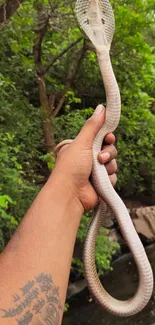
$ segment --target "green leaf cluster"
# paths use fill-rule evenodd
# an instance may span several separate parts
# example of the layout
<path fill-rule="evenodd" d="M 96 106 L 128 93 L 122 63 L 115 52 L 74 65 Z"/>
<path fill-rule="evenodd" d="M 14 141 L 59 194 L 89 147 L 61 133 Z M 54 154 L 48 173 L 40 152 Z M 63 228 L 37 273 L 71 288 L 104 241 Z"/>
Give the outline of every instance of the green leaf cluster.
<path fill-rule="evenodd" d="M 111 263 L 112 257 L 116 254 L 117 254 L 119 250 L 119 246 L 117 243 L 110 241 L 107 235 L 107 230 L 103 227 L 101 227 L 100 230 L 98 237 L 97 235 L 96 248 L 96 264 L 97 270 L 99 275 L 102 275 L 105 271 L 110 270 L 112 270 Z M 91 217 L 91 213 L 84 215 L 81 222 L 80 227 L 78 231 L 77 238 L 79 240 L 80 244 L 84 244 L 90 224 Z M 79 273 L 84 276 L 84 272 L 82 260 L 78 258 L 74 258 L 73 261 L 73 268 L 77 268 Z"/>

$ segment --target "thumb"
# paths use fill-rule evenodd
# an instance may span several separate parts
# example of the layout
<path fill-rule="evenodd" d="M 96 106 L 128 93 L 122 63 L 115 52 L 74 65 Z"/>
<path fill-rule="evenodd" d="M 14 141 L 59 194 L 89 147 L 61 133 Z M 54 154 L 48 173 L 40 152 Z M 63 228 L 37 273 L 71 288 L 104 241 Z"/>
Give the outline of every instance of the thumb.
<path fill-rule="evenodd" d="M 102 104 L 98 105 L 94 112 L 94 114 L 87 120 L 77 138 L 77 140 L 81 142 L 83 145 L 92 146 L 95 137 L 101 128 L 105 120 L 105 109 Z"/>

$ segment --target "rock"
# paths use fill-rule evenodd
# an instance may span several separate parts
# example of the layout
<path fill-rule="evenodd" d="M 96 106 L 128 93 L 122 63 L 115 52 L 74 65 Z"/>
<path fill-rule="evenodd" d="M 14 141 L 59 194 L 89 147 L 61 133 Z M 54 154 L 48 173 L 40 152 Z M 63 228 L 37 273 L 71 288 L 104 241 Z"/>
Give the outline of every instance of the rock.
<path fill-rule="evenodd" d="M 76 295 L 85 289 L 87 286 L 86 280 L 81 280 L 79 281 L 78 281 L 74 283 L 69 283 L 68 289 L 67 292 L 67 299 L 69 299 L 74 296 Z"/>
<path fill-rule="evenodd" d="M 132 205 L 130 201 L 130 205 L 126 205 L 128 209 L 130 215 L 133 221 L 135 227 L 138 234 L 143 236 L 146 239 L 150 241 L 154 241 L 155 239 L 155 206 L 145 207 L 144 206 L 138 207 L 138 202 L 136 208 L 136 204 Z M 107 234 L 110 240 L 117 241 L 121 245 L 126 243 L 124 241 L 120 234 L 119 226 L 117 224 L 117 220 L 115 220 L 115 218 L 113 214 L 109 209 L 105 217 L 104 223 L 104 227 L 110 228 Z"/>
<path fill-rule="evenodd" d="M 152 241 L 155 240 L 155 206 L 150 206 L 152 207 L 142 207 L 137 209 L 133 209 L 131 213 L 131 216 L 133 220 L 133 222 L 137 231 L 137 233 L 142 235 L 148 239 Z"/>
<path fill-rule="evenodd" d="M 114 226 L 114 221 L 115 217 L 113 213 L 109 207 L 107 211 L 107 212 L 104 216 L 103 222 L 103 226 L 107 228 L 110 228 Z"/>

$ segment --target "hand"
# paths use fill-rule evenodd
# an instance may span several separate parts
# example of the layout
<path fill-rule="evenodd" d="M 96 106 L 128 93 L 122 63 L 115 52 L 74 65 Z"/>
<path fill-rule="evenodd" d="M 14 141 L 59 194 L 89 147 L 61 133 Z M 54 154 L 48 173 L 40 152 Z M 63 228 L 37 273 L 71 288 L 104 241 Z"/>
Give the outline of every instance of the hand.
<path fill-rule="evenodd" d="M 75 196 L 79 203 L 81 203 L 84 210 L 86 211 L 90 210 L 95 207 L 98 202 L 98 197 L 95 191 L 90 182 L 89 178 L 91 173 L 93 160 L 92 157 L 92 147 L 94 139 L 96 135 L 102 126 L 105 120 L 105 110 L 103 106 L 99 105 L 96 109 L 92 117 L 87 121 L 79 134 L 73 142 L 69 145 L 64 146 L 60 151 L 58 155 L 54 172 L 57 176 L 61 178 L 62 184 L 68 184 Z M 117 172 L 117 164 L 115 159 L 117 155 L 117 151 L 114 146 L 115 138 L 113 134 L 109 133 L 105 138 L 102 150 L 99 154 L 98 158 L 101 164 L 105 164 L 110 180 L 114 187 L 117 181 L 116 170 Z"/>

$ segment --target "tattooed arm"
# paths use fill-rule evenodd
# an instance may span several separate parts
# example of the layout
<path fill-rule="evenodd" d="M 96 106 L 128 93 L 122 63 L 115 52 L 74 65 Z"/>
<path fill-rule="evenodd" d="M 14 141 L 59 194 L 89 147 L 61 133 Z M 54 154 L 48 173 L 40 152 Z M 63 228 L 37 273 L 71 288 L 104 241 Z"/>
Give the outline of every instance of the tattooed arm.
<path fill-rule="evenodd" d="M 104 113 L 100 105 L 92 118 L 88 120 L 79 135 L 74 142 L 59 154 L 54 172 L 34 202 L 21 223 L 15 234 L 0 257 L 0 325 L 25 325 L 29 324 L 36 325 L 60 325 L 62 318 L 71 262 L 75 240 L 81 217 L 84 211 L 92 208 L 98 203 L 98 198 L 89 181 L 89 177 L 92 169 L 92 144 L 94 138 L 104 121 Z M 116 180 L 115 172 L 116 170 L 116 163 L 114 159 L 116 156 L 116 150 L 112 144 L 114 141 L 114 136 L 110 133 L 106 138 L 106 142 L 111 145 L 105 146 L 99 157 L 101 163 L 108 162 L 106 166 L 112 182 L 114 184 Z"/>

